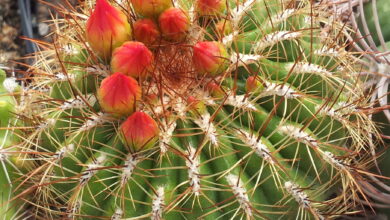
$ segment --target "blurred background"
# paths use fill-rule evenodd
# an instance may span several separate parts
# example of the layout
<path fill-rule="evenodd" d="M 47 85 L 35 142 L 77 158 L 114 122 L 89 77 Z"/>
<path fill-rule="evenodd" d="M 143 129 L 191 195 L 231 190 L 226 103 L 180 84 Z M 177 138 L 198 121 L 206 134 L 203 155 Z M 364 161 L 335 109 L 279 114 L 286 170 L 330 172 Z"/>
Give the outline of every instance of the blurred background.
<path fill-rule="evenodd" d="M 6 70 L 8 76 L 12 76 L 26 69 L 18 62 L 32 62 L 23 58 L 28 54 L 33 53 L 36 49 L 35 45 L 31 42 L 24 39 L 31 38 L 48 41 L 51 41 L 50 37 L 45 37 L 50 31 L 50 21 L 53 17 L 58 16 L 52 6 L 62 4 L 63 6 L 64 0 L 47 0 L 43 1 L 37 0 L 0 0 L 0 68 Z M 68 0 L 67 3 L 74 5 L 79 1 L 77 0 Z"/>

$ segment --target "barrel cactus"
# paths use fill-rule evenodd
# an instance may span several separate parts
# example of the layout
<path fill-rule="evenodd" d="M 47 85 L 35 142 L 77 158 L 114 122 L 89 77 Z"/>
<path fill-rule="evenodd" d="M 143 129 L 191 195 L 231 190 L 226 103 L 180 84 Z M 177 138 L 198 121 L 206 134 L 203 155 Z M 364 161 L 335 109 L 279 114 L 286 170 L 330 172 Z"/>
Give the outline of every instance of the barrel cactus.
<path fill-rule="evenodd" d="M 347 49 L 342 25 L 330 19 L 321 4 L 315 5 L 311 1 L 269 0 L 228 1 L 222 0 L 139 0 L 117 1 L 98 0 L 82 2 L 78 8 L 55 8 L 66 17 L 55 22 L 54 44 L 42 44 L 35 63 L 26 77 L 26 86 L 16 95 L 17 105 L 15 115 L 23 124 L 16 134 L 21 139 L 16 146 L 21 158 L 28 162 L 21 165 L 14 199 L 22 199 L 30 204 L 31 211 L 39 219 L 120 219 L 125 218 L 182 219 L 331 219 L 360 212 L 366 198 L 356 182 L 363 179 L 372 163 L 373 138 L 377 133 L 369 117 L 369 98 L 363 91 L 363 82 L 356 74 L 359 68 L 357 60 Z"/>
<path fill-rule="evenodd" d="M 22 201 L 13 199 L 15 195 L 13 193 L 18 184 L 14 181 L 22 171 L 19 168 L 24 161 L 18 156 L 20 156 L 15 146 L 19 140 L 16 134 L 17 127 L 19 123 L 16 117 L 14 116 L 16 100 L 13 96 L 13 92 L 17 92 L 21 87 L 15 82 L 15 77 L 6 78 L 6 73 L 0 68 L 0 117 L 1 119 L 0 124 L 2 129 L 0 131 L 0 213 L 1 219 L 21 219 L 29 217 L 24 205 Z"/>
<path fill-rule="evenodd" d="M 390 107 L 389 103 L 390 97 L 390 91 L 389 87 L 390 81 L 390 58 L 389 54 L 390 42 L 390 29 L 386 28 L 389 24 L 388 14 L 390 11 L 390 6 L 386 0 L 377 0 L 363 1 L 355 0 L 348 3 L 338 5 L 334 8 L 339 16 L 343 16 L 347 25 L 353 29 L 355 33 L 350 34 L 349 39 L 358 38 L 353 40 L 353 48 L 357 51 L 366 51 L 363 61 L 362 75 L 370 77 L 365 84 L 366 90 L 372 93 L 371 99 L 375 106 L 375 111 L 373 111 L 373 120 L 377 123 L 384 140 L 383 147 L 377 149 L 378 159 L 378 165 L 371 169 L 375 172 L 386 177 L 385 180 L 371 176 L 369 182 L 362 184 L 362 188 L 372 199 L 371 203 L 377 210 L 373 213 L 378 215 L 377 218 L 381 215 L 386 215 L 388 219 L 390 216 L 390 190 L 388 186 L 390 174 L 390 170 L 388 168 L 390 164 L 390 151 L 387 149 L 390 142 Z"/>

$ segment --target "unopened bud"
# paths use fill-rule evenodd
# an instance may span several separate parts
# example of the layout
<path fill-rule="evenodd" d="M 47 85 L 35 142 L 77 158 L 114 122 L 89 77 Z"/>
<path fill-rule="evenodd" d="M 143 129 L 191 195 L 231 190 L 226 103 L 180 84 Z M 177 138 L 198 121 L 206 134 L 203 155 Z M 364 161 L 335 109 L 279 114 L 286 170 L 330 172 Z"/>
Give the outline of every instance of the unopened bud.
<path fill-rule="evenodd" d="M 165 11 L 161 14 L 159 18 L 159 22 L 160 28 L 164 37 L 169 40 L 178 41 L 182 40 L 186 37 L 188 29 L 189 29 L 190 23 L 188 15 L 181 9 L 177 8 L 170 8 Z"/>
<path fill-rule="evenodd" d="M 227 57 L 227 52 L 221 43 L 213 41 L 203 41 L 205 42 L 200 42 L 195 45 L 193 51 L 193 63 L 195 68 L 198 73 L 203 74 L 207 74 L 211 76 L 215 76 L 220 74 L 228 68 L 229 63 Z"/>
<path fill-rule="evenodd" d="M 197 0 L 197 10 L 200 15 L 217 15 L 221 14 L 225 11 L 226 7 L 226 0 Z"/>
<path fill-rule="evenodd" d="M 134 110 L 135 105 L 136 101 L 140 99 L 141 95 L 141 90 L 136 80 L 131 77 L 125 75 L 121 73 L 114 73 L 103 80 L 100 87 L 98 91 L 98 99 L 101 107 L 105 112 L 110 113 L 116 116 L 122 116 L 131 114 Z"/>
<path fill-rule="evenodd" d="M 223 98 L 225 96 L 225 92 L 222 90 L 221 86 L 213 82 L 211 82 L 206 85 L 206 89 L 211 95 L 212 96 L 216 98 Z"/>
<path fill-rule="evenodd" d="M 189 110 L 193 113 L 198 114 L 202 114 L 206 111 L 206 107 L 204 103 L 201 101 L 192 96 L 189 96 L 187 99 L 188 107 L 189 105 Z"/>
<path fill-rule="evenodd" d="M 163 11 L 171 7 L 172 5 L 172 0 L 131 0 L 131 2 L 136 12 L 141 15 L 146 17 L 155 18 L 159 16 Z"/>
<path fill-rule="evenodd" d="M 135 39 L 146 44 L 153 44 L 160 37 L 160 33 L 157 26 L 153 20 L 151 19 L 141 19 L 136 21 L 133 25 L 133 27 L 134 31 L 133 31 Z"/>
<path fill-rule="evenodd" d="M 116 49 L 113 53 L 111 63 L 111 68 L 113 72 L 120 72 L 126 75 L 131 76 L 136 78 L 141 76 L 142 77 L 146 76 L 148 70 L 151 66 L 153 61 L 153 54 L 143 43 L 139 42 L 130 41 L 125 43 L 120 47 Z"/>
<path fill-rule="evenodd" d="M 110 58 L 112 50 L 120 46 L 124 42 L 130 39 L 131 35 L 131 28 L 129 23 L 128 23 L 126 15 L 118 9 L 112 6 L 105 0 L 97 0 L 96 6 L 94 10 L 89 18 L 87 22 L 86 29 L 86 37 L 88 42 L 93 50 L 100 56 L 106 60 Z"/>
<path fill-rule="evenodd" d="M 228 20 L 221 20 L 215 25 L 217 33 L 221 38 L 228 35 L 232 33 L 233 33 L 233 28 L 231 22 Z"/>
<path fill-rule="evenodd" d="M 257 92 L 261 91 L 264 87 L 259 78 L 253 77 L 255 76 L 251 76 L 247 78 L 246 83 L 246 88 L 247 92 Z"/>
<path fill-rule="evenodd" d="M 154 146 L 158 138 L 159 130 L 158 126 L 155 120 L 147 114 L 143 112 L 135 112 L 121 125 L 120 130 L 127 145 L 134 150 L 137 151 L 148 149 Z"/>

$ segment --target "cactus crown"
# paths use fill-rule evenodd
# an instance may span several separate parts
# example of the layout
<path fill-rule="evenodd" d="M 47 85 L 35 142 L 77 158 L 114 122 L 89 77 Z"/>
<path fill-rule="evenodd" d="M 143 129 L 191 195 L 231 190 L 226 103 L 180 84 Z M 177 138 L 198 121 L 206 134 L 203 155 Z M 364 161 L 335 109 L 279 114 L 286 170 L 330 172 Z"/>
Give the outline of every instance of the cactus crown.
<path fill-rule="evenodd" d="M 25 197 L 34 207 L 36 215 L 42 218 L 105 218 L 118 219 L 131 217 L 159 219 L 220 219 L 233 218 L 262 219 L 291 218 L 326 219 L 351 214 L 358 210 L 359 190 L 357 182 L 362 175 L 360 171 L 370 165 L 373 159 L 367 155 L 372 149 L 371 137 L 376 132 L 364 111 L 368 98 L 362 93 L 362 83 L 355 73 L 357 66 L 355 58 L 347 50 L 342 37 L 344 32 L 337 22 L 329 20 L 320 5 L 313 5 L 309 1 L 269 0 L 225 1 L 157 0 L 108 2 L 100 0 L 96 3 L 111 8 L 98 16 L 107 16 L 107 20 L 94 16 L 94 1 L 85 1 L 79 8 L 61 11 L 66 17 L 56 31 L 57 40 L 37 54 L 37 63 L 31 67 L 30 86 L 23 89 L 17 97 L 18 103 L 16 111 L 25 127 L 18 135 L 22 141 L 17 145 L 18 159 L 32 161 L 20 166 L 21 181 L 17 197 Z M 151 35 L 144 35 L 137 28 L 147 31 Z M 135 25 L 139 20 L 148 20 Z"/>

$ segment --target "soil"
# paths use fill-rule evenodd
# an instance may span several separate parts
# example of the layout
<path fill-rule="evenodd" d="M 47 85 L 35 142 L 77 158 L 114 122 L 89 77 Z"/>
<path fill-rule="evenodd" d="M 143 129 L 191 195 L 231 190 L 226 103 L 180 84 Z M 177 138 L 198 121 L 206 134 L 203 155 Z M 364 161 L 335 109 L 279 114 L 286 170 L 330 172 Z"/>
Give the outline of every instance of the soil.
<path fill-rule="evenodd" d="M 27 68 L 24 66 L 17 63 L 21 62 L 24 63 L 29 62 L 22 58 L 27 55 L 26 46 L 26 42 L 23 38 L 20 9 L 18 7 L 18 0 L 0 0 L 0 68 L 5 70 L 9 76 L 17 74 L 18 72 L 22 72 Z M 33 30 L 33 38 L 46 41 L 50 41 L 50 38 L 44 37 L 50 32 L 47 20 L 51 20 L 51 14 L 55 12 L 47 5 L 42 2 L 44 1 L 51 4 L 60 4 L 64 2 L 64 0 L 23 0 L 26 1 L 30 1 L 31 9 L 31 23 Z M 67 0 L 73 4 L 77 1 L 75 0 Z"/>
<path fill-rule="evenodd" d="M 7 73 L 11 70 L 17 66 L 13 61 L 19 59 L 23 53 L 24 49 L 23 47 L 24 43 L 22 39 L 20 39 L 21 32 L 20 19 L 17 12 L 18 8 L 17 5 L 17 1 L 13 0 L 0 0 L 1 4 L 0 5 L 0 68 L 6 69 Z"/>

